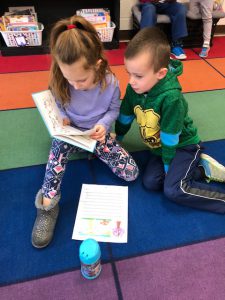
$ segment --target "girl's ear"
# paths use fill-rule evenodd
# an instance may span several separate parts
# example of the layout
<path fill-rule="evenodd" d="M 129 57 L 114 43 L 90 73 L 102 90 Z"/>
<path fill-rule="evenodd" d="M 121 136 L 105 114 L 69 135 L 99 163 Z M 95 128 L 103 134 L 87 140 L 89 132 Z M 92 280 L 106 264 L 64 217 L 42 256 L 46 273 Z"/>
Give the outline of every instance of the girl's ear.
<path fill-rule="evenodd" d="M 157 72 L 158 78 L 159 80 L 164 78 L 166 75 L 168 71 L 168 69 L 166 68 L 161 68 L 158 72 L 158 74 Z"/>
<path fill-rule="evenodd" d="M 99 59 L 96 64 L 96 65 L 97 70 L 100 66 L 102 62 L 102 59 Z"/>

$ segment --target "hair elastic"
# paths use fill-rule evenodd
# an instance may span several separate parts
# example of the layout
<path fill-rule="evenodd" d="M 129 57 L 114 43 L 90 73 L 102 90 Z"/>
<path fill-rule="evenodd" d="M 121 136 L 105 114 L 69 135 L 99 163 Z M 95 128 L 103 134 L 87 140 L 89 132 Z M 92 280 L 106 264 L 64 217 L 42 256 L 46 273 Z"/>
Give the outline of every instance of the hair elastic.
<path fill-rule="evenodd" d="M 68 24 L 70 25 L 67 25 L 67 29 L 69 29 L 67 30 L 77 28 L 76 25 L 72 24 Z"/>

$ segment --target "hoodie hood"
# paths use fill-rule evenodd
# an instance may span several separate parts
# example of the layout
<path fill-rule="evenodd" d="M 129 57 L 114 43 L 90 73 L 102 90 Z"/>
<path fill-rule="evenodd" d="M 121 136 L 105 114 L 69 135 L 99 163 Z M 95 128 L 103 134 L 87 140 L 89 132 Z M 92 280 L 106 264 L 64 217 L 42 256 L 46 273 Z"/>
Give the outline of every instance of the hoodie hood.
<path fill-rule="evenodd" d="M 171 59 L 168 66 L 168 71 L 165 77 L 162 79 L 149 91 L 148 95 L 151 96 L 156 96 L 162 93 L 163 92 L 164 93 L 170 90 L 178 89 L 180 90 L 182 89 L 180 84 L 177 79 L 177 77 L 183 73 L 183 65 L 181 61 Z"/>

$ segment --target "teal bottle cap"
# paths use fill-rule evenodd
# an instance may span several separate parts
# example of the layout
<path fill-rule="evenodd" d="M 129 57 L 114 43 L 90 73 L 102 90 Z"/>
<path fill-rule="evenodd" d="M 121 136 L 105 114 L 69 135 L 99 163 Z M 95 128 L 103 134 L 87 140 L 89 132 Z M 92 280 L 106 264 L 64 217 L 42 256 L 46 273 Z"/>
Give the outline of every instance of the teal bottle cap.
<path fill-rule="evenodd" d="M 97 241 L 93 239 L 85 239 L 81 244 L 79 250 L 79 256 L 82 263 L 89 265 L 94 263 L 101 258 L 101 251 L 99 245 Z"/>

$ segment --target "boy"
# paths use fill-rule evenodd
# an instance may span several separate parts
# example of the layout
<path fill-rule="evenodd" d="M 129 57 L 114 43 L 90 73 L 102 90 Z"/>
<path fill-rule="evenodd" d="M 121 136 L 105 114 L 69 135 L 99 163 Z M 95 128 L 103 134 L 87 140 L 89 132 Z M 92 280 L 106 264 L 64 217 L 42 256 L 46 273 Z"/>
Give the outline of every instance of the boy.
<path fill-rule="evenodd" d="M 186 55 L 182 47 L 182 38 L 187 37 L 186 12 L 186 7 L 181 3 L 177 3 L 176 0 L 166 0 L 162 1 L 156 0 L 140 0 L 141 18 L 140 27 L 142 28 L 155 26 L 157 21 L 157 14 L 164 14 L 168 15 L 171 21 L 171 33 L 172 43 L 171 52 L 172 56 L 176 58 L 181 60 L 186 59 Z"/>
<path fill-rule="evenodd" d="M 121 140 L 123 136 L 127 133 L 131 126 L 132 121 L 136 118 L 143 141 L 149 146 L 151 153 L 143 178 L 143 183 L 146 188 L 150 190 L 164 190 L 165 195 L 170 199 L 180 204 L 219 213 L 225 213 L 225 188 L 214 187 L 206 183 L 198 181 L 203 178 L 210 180 L 220 181 L 225 182 L 225 168 L 208 155 L 202 153 L 202 146 L 199 137 L 191 119 L 188 115 L 188 105 L 181 92 L 181 87 L 176 77 L 182 73 L 182 63 L 177 60 L 170 60 L 170 47 L 165 36 L 157 27 L 154 28 L 144 28 L 131 40 L 125 52 L 125 65 L 130 77 L 125 96 L 120 109 L 120 114 L 115 127 L 118 140 Z"/>
<path fill-rule="evenodd" d="M 214 0 L 190 0 L 190 5 L 189 10 L 187 15 L 191 17 L 192 16 L 200 13 L 202 17 L 203 27 L 203 44 L 202 49 L 199 55 L 201 57 L 206 58 L 208 55 L 210 49 L 210 45 L 212 26 L 212 14 L 213 10 Z"/>

